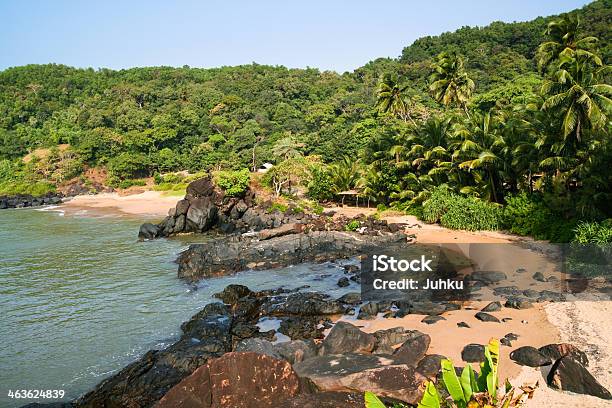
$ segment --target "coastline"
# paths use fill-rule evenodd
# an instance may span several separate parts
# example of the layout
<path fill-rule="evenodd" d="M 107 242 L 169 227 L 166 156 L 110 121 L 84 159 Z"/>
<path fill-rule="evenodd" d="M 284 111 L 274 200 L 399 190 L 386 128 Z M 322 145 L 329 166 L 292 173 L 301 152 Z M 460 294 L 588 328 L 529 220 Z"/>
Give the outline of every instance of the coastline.
<path fill-rule="evenodd" d="M 182 196 L 178 196 L 166 195 L 162 192 L 154 191 L 146 191 L 140 193 L 128 195 L 121 195 L 115 192 L 109 193 L 101 193 L 93 195 L 79 195 L 65 201 L 61 206 L 68 214 L 84 210 L 93 211 L 94 213 L 115 214 L 122 214 L 134 216 L 140 216 L 150 218 L 166 216 L 169 210 L 175 206 Z"/>

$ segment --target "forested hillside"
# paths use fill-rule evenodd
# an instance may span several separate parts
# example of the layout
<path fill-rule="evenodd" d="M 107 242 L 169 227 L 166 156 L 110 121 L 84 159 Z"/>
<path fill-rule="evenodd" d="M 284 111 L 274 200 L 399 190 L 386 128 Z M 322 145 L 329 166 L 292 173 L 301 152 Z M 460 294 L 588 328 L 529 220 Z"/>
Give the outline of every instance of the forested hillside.
<path fill-rule="evenodd" d="M 72 68 L 60 65 L 29 65 L 0 71 L 0 193 L 43 192 L 80 175 L 86 167 L 108 169 L 108 185 L 127 186 L 143 178 L 171 172 L 252 169 L 267 161 L 277 164 L 266 181 L 281 194 L 285 179 L 309 189 L 312 199 L 331 200 L 338 191 L 355 188 L 378 204 L 415 211 L 433 196 L 456 195 L 487 210 L 489 203 L 496 208 L 522 200 L 532 209 L 544 205 L 543 224 L 552 219 L 569 220 L 571 229 L 578 219 L 598 220 L 610 217 L 610 107 L 610 27 L 612 23 L 612 0 L 599 0 L 569 15 L 548 17 L 520 23 L 494 23 L 482 28 L 465 28 L 438 36 L 421 38 L 405 48 L 397 59 L 377 59 L 350 73 L 253 65 L 212 69 L 156 67 L 116 71 Z M 475 227 L 498 228 L 507 224 L 496 218 L 489 224 Z M 39 148 L 45 154 L 24 156 Z"/>

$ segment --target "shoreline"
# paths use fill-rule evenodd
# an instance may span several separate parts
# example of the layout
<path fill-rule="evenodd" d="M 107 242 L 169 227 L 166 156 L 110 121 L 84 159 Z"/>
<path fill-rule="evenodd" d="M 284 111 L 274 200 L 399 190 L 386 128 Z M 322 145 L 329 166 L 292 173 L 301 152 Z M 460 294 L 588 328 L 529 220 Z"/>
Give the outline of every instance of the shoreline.
<path fill-rule="evenodd" d="M 134 216 L 140 216 L 148 218 L 162 218 L 167 215 L 168 211 L 175 206 L 182 196 L 174 196 L 166 195 L 162 192 L 150 190 L 144 192 L 128 195 L 121 195 L 115 192 L 109 193 L 101 193 L 93 195 L 79 195 L 71 198 L 63 202 L 60 206 L 69 214 L 84 210 L 88 210 L 97 213 L 106 215 L 111 214 L 118 214 Z"/>

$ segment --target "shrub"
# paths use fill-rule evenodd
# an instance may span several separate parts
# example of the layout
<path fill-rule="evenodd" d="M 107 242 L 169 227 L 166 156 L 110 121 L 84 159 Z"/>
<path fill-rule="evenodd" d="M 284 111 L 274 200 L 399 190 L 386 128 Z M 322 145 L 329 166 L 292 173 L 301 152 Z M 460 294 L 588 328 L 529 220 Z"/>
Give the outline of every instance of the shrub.
<path fill-rule="evenodd" d="M 600 223 L 594 222 L 581 222 L 575 227 L 574 232 L 573 242 L 581 244 L 605 244 L 612 243 L 612 219 L 608 219 Z"/>
<path fill-rule="evenodd" d="M 356 231 L 360 226 L 360 222 L 357 220 L 352 220 L 345 225 L 345 230 L 348 231 Z"/>
<path fill-rule="evenodd" d="M 229 170 L 223 171 L 218 171 L 213 173 L 213 177 L 216 184 L 224 190 L 227 196 L 234 197 L 242 195 L 248 188 L 250 180 L 250 173 L 248 169 L 244 169 L 240 170 L 234 171 Z"/>
<path fill-rule="evenodd" d="M 33 182 L 15 181 L 9 181 L 7 182 L 0 182 L 0 196 L 7 195 L 11 195 L 26 194 L 34 196 L 42 196 L 55 191 L 56 187 L 51 183 L 42 181 L 31 183 Z"/>
<path fill-rule="evenodd" d="M 496 204 L 482 201 L 472 197 L 465 197 L 459 196 L 453 193 L 445 186 L 440 186 L 433 191 L 430 198 L 423 204 L 422 217 L 423 220 L 430 223 L 439 222 L 442 226 L 453 229 L 459 229 L 472 231 L 481 230 L 498 230 L 502 227 L 503 213 L 501 207 Z"/>
<path fill-rule="evenodd" d="M 124 152 L 109 160 L 108 164 L 108 168 L 111 174 L 112 175 L 122 179 L 127 179 L 147 175 L 150 163 L 149 159 L 146 155 L 139 153 L 130 153 Z"/>
<path fill-rule="evenodd" d="M 312 178 L 308 186 L 308 196 L 315 200 L 322 201 L 328 201 L 334 199 L 334 185 L 331 177 L 328 171 L 323 169 L 315 168 L 312 171 Z"/>
<path fill-rule="evenodd" d="M 270 214 L 275 212 L 279 212 L 284 213 L 288 210 L 288 206 L 284 204 L 276 202 L 274 203 L 273 203 L 267 208 L 266 212 Z"/>
<path fill-rule="evenodd" d="M 503 221 L 504 227 L 513 233 L 527 236 L 531 236 L 535 239 L 543 239 L 555 242 L 569 242 L 573 236 L 573 231 L 576 225 L 576 221 L 571 219 L 567 220 L 560 214 L 549 208 L 539 195 L 528 195 L 522 192 L 521 194 L 507 198 L 507 203 L 503 212 Z"/>

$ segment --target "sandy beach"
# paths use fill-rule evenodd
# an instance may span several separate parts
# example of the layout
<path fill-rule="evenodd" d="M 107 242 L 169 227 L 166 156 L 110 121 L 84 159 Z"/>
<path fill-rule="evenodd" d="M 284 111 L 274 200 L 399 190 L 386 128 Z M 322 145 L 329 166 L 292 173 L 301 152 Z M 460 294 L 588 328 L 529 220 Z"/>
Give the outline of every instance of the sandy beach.
<path fill-rule="evenodd" d="M 182 197 L 164 195 L 164 193 L 155 191 L 147 191 L 141 193 L 129 195 L 120 195 L 117 193 L 102 193 L 94 195 L 82 195 L 74 197 L 62 204 L 62 208 L 69 214 L 84 210 L 104 214 L 115 213 L 152 218 L 162 218 L 167 215 L 168 211 L 175 206 Z"/>

